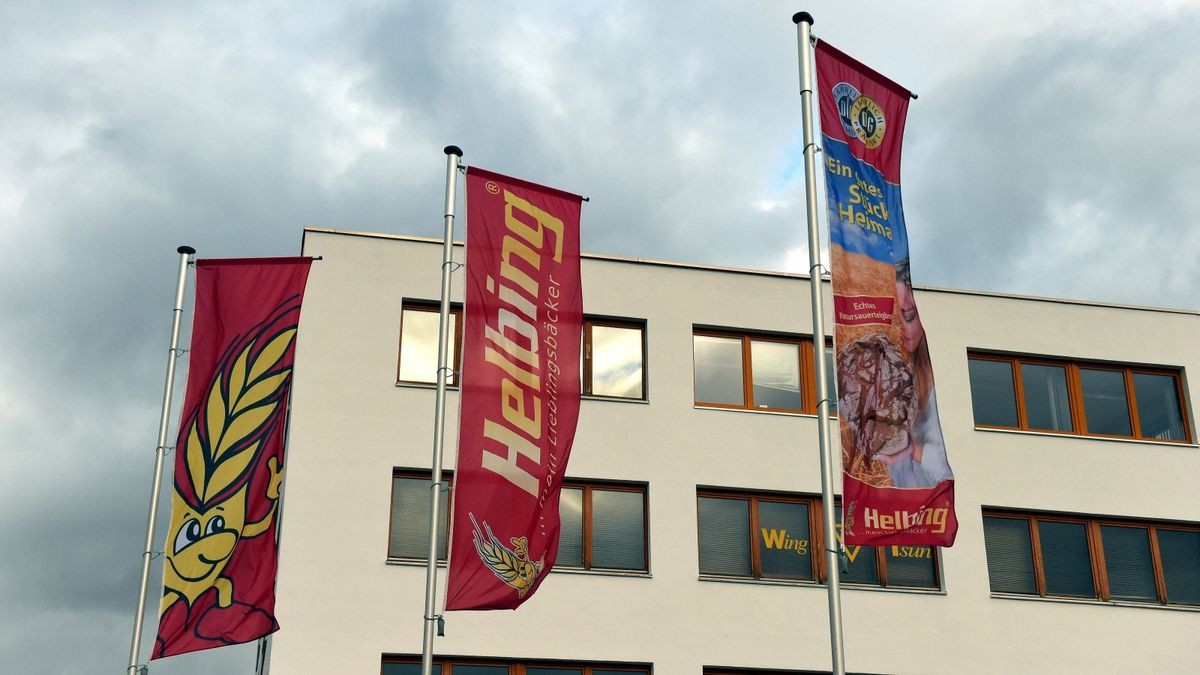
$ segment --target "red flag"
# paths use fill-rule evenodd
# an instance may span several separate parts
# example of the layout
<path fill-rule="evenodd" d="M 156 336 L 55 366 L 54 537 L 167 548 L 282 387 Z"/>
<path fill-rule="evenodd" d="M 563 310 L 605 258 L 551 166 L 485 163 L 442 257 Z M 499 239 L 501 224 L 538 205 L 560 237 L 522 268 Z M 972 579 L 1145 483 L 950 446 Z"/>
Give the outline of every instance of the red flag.
<path fill-rule="evenodd" d="M 157 638 L 152 659 L 254 640 L 279 629 L 274 616 L 274 590 L 277 562 L 275 522 L 284 462 L 284 430 L 299 315 L 311 258 L 201 260 L 196 262 L 196 303 L 187 386 L 176 449 L 171 521 L 165 549 L 164 587 Z"/>
<path fill-rule="evenodd" d="M 579 260 L 579 225 L 582 197 L 471 167 L 467 174 L 467 283 L 463 343 L 461 420 L 454 498 L 446 610 L 515 609 L 537 589 L 556 559 L 559 535 L 559 495 L 579 413 L 582 300 Z"/>
<path fill-rule="evenodd" d="M 844 537 L 846 545 L 953 545 L 957 527 L 954 509 L 954 482 L 939 421 L 932 366 L 925 331 L 914 301 L 900 185 L 901 146 L 910 92 L 820 40 L 815 51 L 830 228 L 830 247 L 838 379 L 838 409 L 843 469 Z"/>

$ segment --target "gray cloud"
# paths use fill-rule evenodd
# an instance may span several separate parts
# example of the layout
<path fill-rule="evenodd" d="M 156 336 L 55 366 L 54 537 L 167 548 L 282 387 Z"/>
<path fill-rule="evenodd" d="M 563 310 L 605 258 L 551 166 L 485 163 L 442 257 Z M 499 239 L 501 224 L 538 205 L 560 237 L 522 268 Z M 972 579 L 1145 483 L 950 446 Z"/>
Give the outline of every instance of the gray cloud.
<path fill-rule="evenodd" d="M 1200 242 L 1195 225 L 1200 198 L 1186 187 L 1200 179 L 1200 171 L 1190 159 L 1200 148 L 1196 135 L 1181 132 L 1186 111 L 1196 104 L 1196 93 L 1188 84 L 1200 76 L 1200 61 L 1189 50 L 1200 16 L 1194 9 L 1109 36 L 1100 31 L 1063 34 L 1056 30 L 1038 34 L 995 54 L 989 66 L 961 73 L 914 104 L 909 136 L 918 140 L 919 176 L 908 170 L 907 212 L 918 262 L 933 272 L 922 275 L 929 283 L 1167 306 L 1193 306 L 1199 272 L 1187 259 Z"/>
<path fill-rule="evenodd" d="M 191 244 L 205 257 L 294 254 L 304 225 L 431 235 L 440 234 L 444 144 L 460 144 L 469 163 L 584 193 L 584 249 L 600 253 L 776 269 L 804 245 L 795 33 L 787 9 L 766 1 L 731 10 L 725 4 L 561 3 L 209 3 L 186 9 L 132 1 L 100 4 L 9 2 L 0 12 L 0 354 L 0 663 L 21 672 L 86 673 L 117 670 L 126 660 L 141 552 L 179 244 Z M 1110 15 L 1083 2 L 1029 14 L 1028 22 L 996 23 L 994 2 L 929 12 L 894 3 L 816 3 L 817 32 L 919 91 L 907 129 L 905 194 L 919 283 L 1193 307 L 1200 276 L 1189 257 L 1200 247 L 1195 136 L 1187 126 L 1200 76 L 1195 9 L 1146 6 L 1115 32 Z M 252 645 L 156 662 L 155 673 L 214 673 L 251 668 Z"/>

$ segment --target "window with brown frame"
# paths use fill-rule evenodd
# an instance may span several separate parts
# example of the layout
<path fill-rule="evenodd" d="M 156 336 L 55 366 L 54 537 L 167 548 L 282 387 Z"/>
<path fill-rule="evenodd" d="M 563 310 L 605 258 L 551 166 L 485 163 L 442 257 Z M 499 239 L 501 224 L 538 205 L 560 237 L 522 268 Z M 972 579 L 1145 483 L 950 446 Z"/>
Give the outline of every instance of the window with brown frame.
<path fill-rule="evenodd" d="M 590 570 L 648 571 L 646 512 L 646 486 L 642 484 L 610 483 L 586 483 L 567 480 L 564 484 L 560 499 L 560 515 L 561 529 L 556 567 L 571 567 Z"/>
<path fill-rule="evenodd" d="M 817 403 L 812 338 L 696 329 L 693 334 L 695 403 L 699 406 L 734 409 L 766 410 L 813 414 L 817 414 Z M 831 412 L 836 412 L 835 376 L 833 367 L 832 346 L 825 349 L 826 378 Z"/>
<path fill-rule="evenodd" d="M 438 341 L 440 317 L 440 307 L 437 302 L 415 301 L 405 301 L 402 306 L 397 382 L 406 383 L 436 384 L 438 367 Z M 450 308 L 451 358 L 453 372 L 449 373 L 446 381 L 448 386 L 458 386 L 458 373 L 461 363 L 462 305 L 452 304 Z"/>
<path fill-rule="evenodd" d="M 604 398 L 646 400 L 645 351 L 645 324 L 630 320 L 585 318 L 583 325 L 582 395 Z M 405 301 L 402 308 L 400 348 L 397 381 L 401 383 L 436 384 L 440 305 L 427 301 Z M 447 386 L 458 386 L 462 352 L 462 306 L 456 303 L 450 307 L 450 323 L 453 372 L 448 375 Z"/>
<path fill-rule="evenodd" d="M 699 567 L 704 576 L 825 582 L 826 576 L 822 530 L 822 507 L 820 497 L 716 490 L 698 490 Z M 892 588 L 939 589 L 941 584 L 935 547 L 889 546 L 883 547 L 855 546 L 844 548 L 846 567 L 839 578 L 846 583 Z"/>
<path fill-rule="evenodd" d="M 1103 517 L 985 510 L 983 514 L 986 556 L 992 593 L 1181 605 L 1200 605 L 1200 525 L 1123 520 Z"/>
<path fill-rule="evenodd" d="M 645 359 L 646 348 L 644 323 L 621 319 L 585 318 L 583 328 L 583 395 L 606 398 L 640 400 L 646 400 Z"/>
<path fill-rule="evenodd" d="M 610 664 L 564 661 L 531 661 L 504 659 L 454 658 L 450 659 L 434 658 L 432 671 L 437 675 L 650 675 L 651 669 L 648 664 Z M 381 675 L 421 675 L 421 660 L 419 656 L 399 656 L 385 655 L 382 660 Z"/>
<path fill-rule="evenodd" d="M 560 501 L 560 541 L 556 567 L 595 570 L 648 572 L 646 504 L 646 484 L 586 482 L 567 479 L 564 483 Z M 430 472 L 394 470 L 389 533 L 388 560 L 424 561 L 428 558 Z M 442 489 L 439 513 L 439 560 L 446 560 L 446 547 L 449 536 L 449 489 Z M 444 479 L 448 486 L 452 481 L 452 475 L 446 471 Z"/>
<path fill-rule="evenodd" d="M 1081 435 L 1181 442 L 1190 441 L 1189 427 L 1183 400 L 1182 379 L 1178 370 L 1012 356 L 971 353 L 969 357 L 969 375 L 975 424 L 981 428 L 1005 428 Z"/>
<path fill-rule="evenodd" d="M 427 560 L 429 540 L 431 472 L 393 470 L 388 550 L 388 560 Z M 444 487 L 440 492 L 439 527 L 440 534 L 438 560 L 445 561 L 449 531 L 449 490 Z M 452 480 L 452 475 L 447 471 L 442 478 L 448 486 Z"/>

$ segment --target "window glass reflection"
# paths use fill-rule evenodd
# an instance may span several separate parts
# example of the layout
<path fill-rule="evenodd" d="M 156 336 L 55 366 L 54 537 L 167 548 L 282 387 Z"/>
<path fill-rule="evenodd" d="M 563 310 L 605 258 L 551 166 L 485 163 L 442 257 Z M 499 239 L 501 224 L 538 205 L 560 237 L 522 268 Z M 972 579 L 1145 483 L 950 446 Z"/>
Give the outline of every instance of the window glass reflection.
<path fill-rule="evenodd" d="M 558 555 L 556 561 L 556 565 L 576 567 L 582 567 L 584 563 L 583 554 L 584 538 L 583 515 L 583 489 L 564 487 L 561 493 L 560 502 L 560 518 L 561 524 Z"/>
<path fill-rule="evenodd" d="M 754 404 L 756 408 L 801 410 L 799 346 L 794 344 L 754 340 L 751 344 L 751 357 Z"/>
<path fill-rule="evenodd" d="M 981 359 L 969 359 L 969 372 L 974 420 L 979 425 L 1017 427 L 1018 423 L 1016 400 L 1013 384 L 1012 363 Z"/>
<path fill-rule="evenodd" d="M 593 395 L 640 399 L 644 398 L 643 383 L 643 331 L 637 328 L 597 325 L 593 324 L 591 328 L 591 387 L 589 392 Z"/>
<path fill-rule="evenodd" d="M 1024 385 L 1025 405 L 1029 428 L 1045 430 L 1069 431 L 1073 428 L 1069 402 L 1065 367 L 1023 363 L 1020 368 Z"/>
<path fill-rule="evenodd" d="M 1126 395 L 1124 373 L 1119 371 L 1088 369 L 1080 369 L 1080 381 L 1083 393 L 1085 413 L 1088 433 L 1131 436 L 1132 432 Z"/>
<path fill-rule="evenodd" d="M 405 308 L 402 313 L 399 373 L 399 380 L 407 382 L 436 383 L 438 365 L 437 361 L 438 343 L 439 312 L 419 309 Z M 450 313 L 448 329 L 453 337 L 456 330 L 456 314 Z"/>
<path fill-rule="evenodd" d="M 1186 440 L 1175 376 L 1144 373 L 1134 373 L 1133 378 L 1141 434 L 1142 438 L 1150 438 L 1168 440 Z"/>
<path fill-rule="evenodd" d="M 836 414 L 837 410 L 838 397 L 836 386 L 836 370 L 833 347 L 827 346 L 824 351 L 824 357 L 826 377 L 826 389 L 829 402 L 829 410 L 830 414 Z"/>
<path fill-rule="evenodd" d="M 744 405 L 742 354 L 741 340 L 734 338 L 694 335 L 694 344 L 695 401 L 700 402 L 734 405 Z"/>

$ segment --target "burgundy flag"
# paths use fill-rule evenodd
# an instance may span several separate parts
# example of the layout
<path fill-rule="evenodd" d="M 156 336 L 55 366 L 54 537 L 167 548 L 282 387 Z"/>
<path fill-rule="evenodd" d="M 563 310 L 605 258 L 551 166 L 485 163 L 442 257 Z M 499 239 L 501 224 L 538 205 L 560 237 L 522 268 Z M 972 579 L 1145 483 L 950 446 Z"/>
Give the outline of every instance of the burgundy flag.
<path fill-rule="evenodd" d="M 467 173 L 467 277 L 463 339 L 461 423 L 452 515 L 453 519 L 446 610 L 515 609 L 536 590 L 554 563 L 558 549 L 560 490 L 579 414 L 582 304 L 579 258 L 579 226 L 582 197 L 471 167 Z"/>
<path fill-rule="evenodd" d="M 838 391 L 838 410 L 843 467 L 844 543 L 848 545 L 953 545 L 957 527 L 954 509 L 954 482 L 941 429 L 928 344 L 914 298 L 900 183 L 901 146 L 910 92 L 822 41 L 816 45 L 816 64 L 830 230 L 830 245 Z"/>
<path fill-rule="evenodd" d="M 170 527 L 164 551 L 164 587 L 153 659 L 253 640 L 279 629 L 274 616 L 274 589 L 277 564 L 276 515 L 284 464 L 284 431 L 298 321 L 311 258 L 200 260 L 196 262 L 196 303 L 183 414 L 176 446 Z"/>

